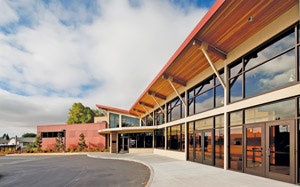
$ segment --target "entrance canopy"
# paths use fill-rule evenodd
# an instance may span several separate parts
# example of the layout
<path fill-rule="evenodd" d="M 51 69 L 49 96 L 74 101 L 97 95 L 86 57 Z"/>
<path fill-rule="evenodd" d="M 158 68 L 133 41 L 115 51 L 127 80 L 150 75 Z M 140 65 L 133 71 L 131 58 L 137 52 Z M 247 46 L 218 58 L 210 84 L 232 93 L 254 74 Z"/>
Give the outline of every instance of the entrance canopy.
<path fill-rule="evenodd" d="M 142 127 L 131 127 L 115 128 L 111 128 L 103 129 L 98 131 L 99 134 L 109 134 L 113 132 L 124 133 L 143 133 L 152 132 L 159 127 L 155 126 L 144 126 Z"/>

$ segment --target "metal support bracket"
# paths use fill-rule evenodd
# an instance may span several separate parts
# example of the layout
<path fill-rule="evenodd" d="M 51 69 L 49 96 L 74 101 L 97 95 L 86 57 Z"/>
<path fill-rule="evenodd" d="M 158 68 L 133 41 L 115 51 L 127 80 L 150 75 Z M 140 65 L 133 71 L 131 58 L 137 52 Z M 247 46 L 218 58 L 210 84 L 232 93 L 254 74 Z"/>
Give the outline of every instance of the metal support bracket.
<path fill-rule="evenodd" d="M 170 84 L 173 89 L 181 101 L 184 105 L 186 107 L 187 106 L 185 101 L 183 99 L 179 93 L 170 79 L 168 78 L 167 80 Z"/>
<path fill-rule="evenodd" d="M 165 116 L 165 111 L 164 110 L 158 102 L 154 96 L 150 94 L 150 95 L 159 107 L 164 114 Z"/>
<path fill-rule="evenodd" d="M 149 115 L 152 119 L 154 122 L 154 119 L 152 115 L 150 115 L 150 111 L 149 113 L 145 106 L 141 104 L 141 105 L 146 112 L 146 116 Z"/>
<path fill-rule="evenodd" d="M 203 43 L 202 42 L 201 49 L 202 51 L 210 65 L 217 77 L 224 89 L 225 90 L 226 90 L 226 86 L 224 82 L 219 73 L 215 67 L 210 57 L 209 56 L 209 55 L 206 50 L 207 48 L 207 44 Z"/>

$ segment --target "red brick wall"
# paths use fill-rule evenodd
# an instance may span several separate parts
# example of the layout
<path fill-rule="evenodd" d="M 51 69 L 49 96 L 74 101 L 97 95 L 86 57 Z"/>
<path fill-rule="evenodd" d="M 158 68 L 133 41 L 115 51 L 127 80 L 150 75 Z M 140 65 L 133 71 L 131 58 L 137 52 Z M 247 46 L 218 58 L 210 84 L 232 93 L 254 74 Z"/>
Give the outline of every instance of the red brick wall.
<path fill-rule="evenodd" d="M 66 130 L 66 150 L 71 149 L 78 147 L 79 137 L 79 136 L 82 132 L 85 136 L 85 141 L 88 147 L 89 148 L 94 149 L 98 148 L 100 150 L 104 148 L 105 148 L 106 143 L 105 136 L 101 135 L 98 134 L 98 130 L 104 129 L 106 126 L 106 122 L 102 122 L 100 123 L 78 124 L 72 124 L 50 125 L 41 125 L 37 126 L 37 133 L 39 136 L 43 132 L 54 132 Z M 55 146 L 56 138 L 43 138 L 42 141 L 42 149 L 45 150 L 55 149 Z"/>

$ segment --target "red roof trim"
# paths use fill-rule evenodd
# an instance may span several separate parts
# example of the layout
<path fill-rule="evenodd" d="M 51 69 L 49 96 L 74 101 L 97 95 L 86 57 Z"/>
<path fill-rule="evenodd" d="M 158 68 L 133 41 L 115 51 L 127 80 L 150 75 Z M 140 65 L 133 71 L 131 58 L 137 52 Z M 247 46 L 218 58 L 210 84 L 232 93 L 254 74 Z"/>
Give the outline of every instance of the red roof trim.
<path fill-rule="evenodd" d="M 226 1 L 224 0 L 217 0 L 214 4 L 209 10 L 206 14 L 196 26 L 180 46 L 169 60 L 166 65 L 165 65 L 154 79 L 143 92 L 132 106 L 129 111 L 131 111 L 134 107 L 139 101 L 148 91 L 151 87 L 163 74 L 166 70 L 175 60 L 189 43 L 193 40 L 195 36 L 199 31 L 208 21 L 223 4 Z"/>
<path fill-rule="evenodd" d="M 97 107 L 100 109 L 109 110 L 107 111 L 112 111 L 124 114 L 128 114 L 133 115 L 131 114 L 130 114 L 128 110 L 121 109 L 107 106 L 96 104 L 96 108 Z"/>

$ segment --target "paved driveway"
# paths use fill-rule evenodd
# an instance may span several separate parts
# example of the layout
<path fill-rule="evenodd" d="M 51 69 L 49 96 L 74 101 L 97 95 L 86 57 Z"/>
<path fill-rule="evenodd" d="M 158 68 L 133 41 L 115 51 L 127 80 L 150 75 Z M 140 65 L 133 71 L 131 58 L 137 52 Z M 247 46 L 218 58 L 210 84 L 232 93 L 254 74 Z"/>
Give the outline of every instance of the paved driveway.
<path fill-rule="evenodd" d="M 97 186 L 145 186 L 149 179 L 150 171 L 147 167 L 139 163 L 117 160 L 107 160 L 91 158 L 84 155 L 78 155 L 74 156 L 0 156 L 0 187 L 16 187 L 20 186 L 24 187 L 28 186 L 33 187 L 35 186 L 40 187 L 81 186 L 90 186 L 88 187 Z"/>

